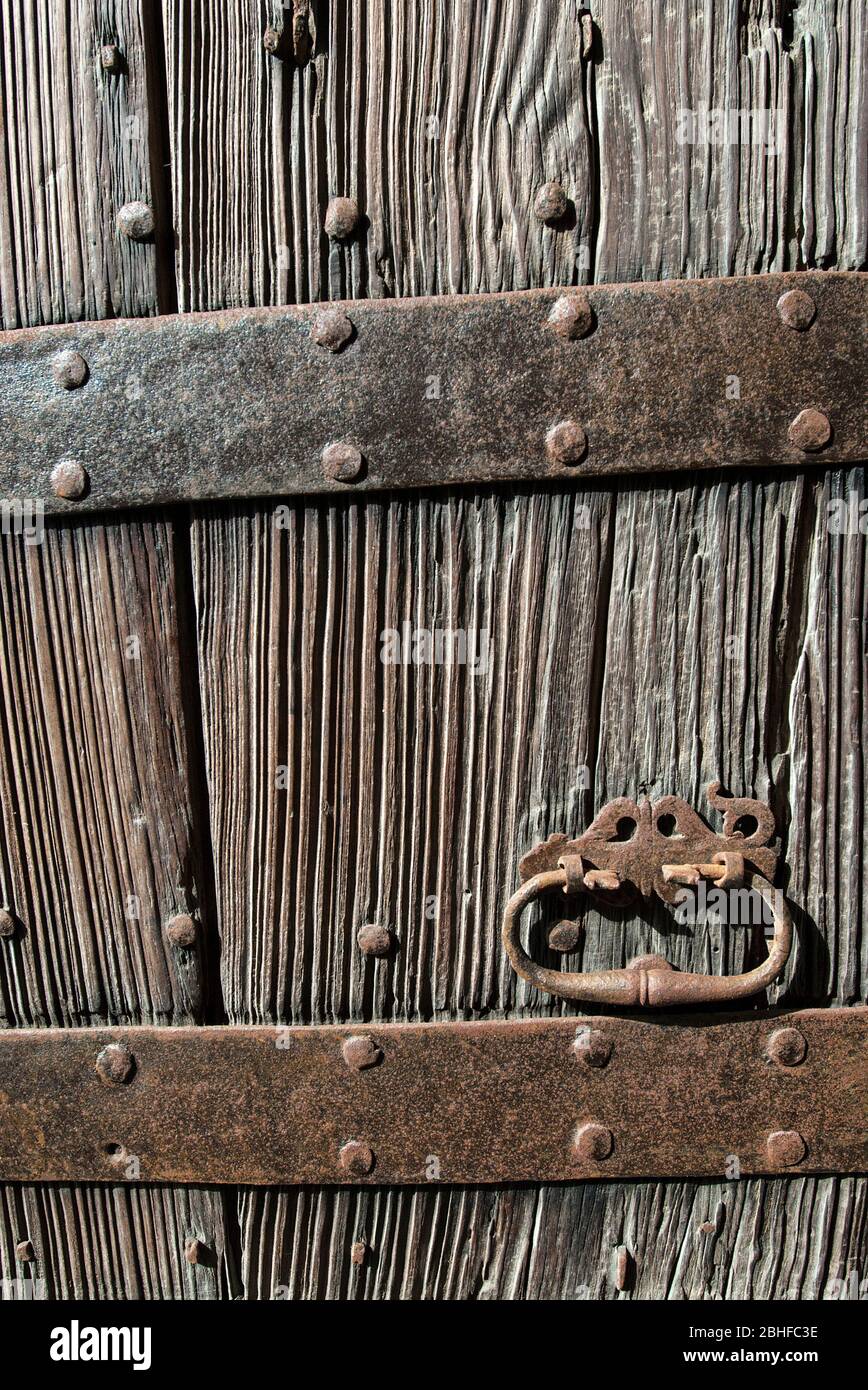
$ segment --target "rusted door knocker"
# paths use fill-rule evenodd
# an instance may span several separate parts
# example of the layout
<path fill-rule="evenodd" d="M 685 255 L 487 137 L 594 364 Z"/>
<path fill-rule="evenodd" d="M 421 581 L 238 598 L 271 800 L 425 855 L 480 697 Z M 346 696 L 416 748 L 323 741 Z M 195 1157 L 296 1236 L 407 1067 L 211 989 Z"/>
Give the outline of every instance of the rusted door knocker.
<path fill-rule="evenodd" d="M 654 1007 L 739 1000 L 768 987 L 781 973 L 791 950 L 792 923 L 783 893 L 772 886 L 778 851 L 768 844 L 775 832 L 774 815 L 766 804 L 752 799 L 721 796 L 719 783 L 712 783 L 707 792 L 709 802 L 724 814 L 724 834 L 713 832 L 686 802 L 670 795 L 653 804 L 622 798 L 607 804 L 581 838 L 570 841 L 566 835 L 554 835 L 523 858 L 519 869 L 524 882 L 508 902 L 503 921 L 503 943 L 515 972 L 544 991 L 566 999 L 617 1005 Z M 775 929 L 766 960 L 751 971 L 727 977 L 676 971 L 662 956 L 643 956 L 622 968 L 587 973 L 562 972 L 539 965 L 523 949 L 518 931 L 524 907 L 545 892 L 558 888 L 569 894 L 586 891 L 613 905 L 655 894 L 667 903 L 675 903 L 684 885 L 695 885 L 705 878 L 723 890 L 744 887 L 758 894 L 771 911 Z"/>

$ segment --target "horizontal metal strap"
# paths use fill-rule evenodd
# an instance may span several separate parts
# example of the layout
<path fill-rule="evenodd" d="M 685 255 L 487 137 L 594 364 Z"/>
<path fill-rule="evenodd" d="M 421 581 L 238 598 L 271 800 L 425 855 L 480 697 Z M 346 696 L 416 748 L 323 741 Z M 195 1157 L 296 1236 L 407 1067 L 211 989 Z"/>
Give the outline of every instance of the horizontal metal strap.
<path fill-rule="evenodd" d="M 647 1022 L 625 1017 L 344 1027 L 235 1027 L 36 1030 L 0 1032 L 0 1181 L 144 1181 L 257 1184 L 546 1182 L 596 1178 L 723 1176 L 763 1173 L 849 1173 L 868 1169 L 865 1116 L 868 1073 L 868 1009 L 807 1010 L 775 1017 L 755 1015 Z"/>
<path fill-rule="evenodd" d="M 868 457 L 864 273 L 818 272 L 693 281 L 221 312 L 19 330 L 0 334 L 0 500 L 42 503 L 47 511 L 88 511 L 199 499 L 414 488 L 491 482 L 556 481 L 693 468 L 857 462 Z"/>

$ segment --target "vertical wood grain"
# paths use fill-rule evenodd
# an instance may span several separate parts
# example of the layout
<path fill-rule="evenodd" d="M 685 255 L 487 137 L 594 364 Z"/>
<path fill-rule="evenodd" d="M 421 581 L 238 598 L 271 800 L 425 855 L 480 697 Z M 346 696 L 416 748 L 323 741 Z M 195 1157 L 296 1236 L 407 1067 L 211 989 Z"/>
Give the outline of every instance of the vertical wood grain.
<path fill-rule="evenodd" d="M 194 648 L 186 622 L 188 599 L 185 518 L 147 515 L 132 520 L 51 522 L 36 545 L 14 531 L 0 536 L 0 902 L 19 922 L 15 936 L 0 941 L 0 1026 L 194 1022 L 205 1008 L 208 919 L 204 900 L 202 860 L 207 853 L 207 820 L 199 803 Z M 153 314 L 172 304 L 162 299 L 157 243 L 128 242 L 114 226 L 119 206 L 138 198 L 160 207 L 163 156 L 155 103 L 153 10 L 135 0 L 91 0 L 79 5 L 2 0 L 0 12 L 0 298 L 4 328 L 127 314 Z M 19 1278 L 32 1279 L 41 1297 L 215 1296 L 219 1266 L 192 1269 L 183 1259 L 183 1237 L 195 1218 L 214 1242 L 222 1225 L 222 1198 L 209 1192 L 148 1190 L 133 1182 L 105 1188 L 5 1187 L 0 1194 L 0 1297 L 20 1297 Z M 167 916 L 193 910 L 203 920 L 203 951 L 183 952 L 165 942 Z M 123 53 L 124 71 L 110 75 L 100 66 L 100 46 L 112 41 Z M 25 1267 L 15 1261 L 15 1243 L 30 1237 L 38 1259 Z"/>
<path fill-rule="evenodd" d="M 205 11 L 185 0 L 163 0 L 169 77 L 179 304 L 188 309 L 315 300 L 518 288 L 588 279 L 594 182 L 593 147 L 577 0 L 529 6 L 514 2 L 456 5 L 444 0 L 397 0 L 385 6 L 358 0 L 318 0 L 312 7 L 313 51 L 305 65 L 271 56 L 261 45 L 266 18 L 280 27 L 284 21 L 281 5 L 250 6 L 240 0 Z M 553 232 L 536 221 L 531 208 L 535 189 L 549 178 L 561 181 L 572 203 L 568 231 Z M 365 221 L 358 235 L 344 246 L 329 242 L 322 229 L 328 199 L 336 194 L 356 197 Z"/>

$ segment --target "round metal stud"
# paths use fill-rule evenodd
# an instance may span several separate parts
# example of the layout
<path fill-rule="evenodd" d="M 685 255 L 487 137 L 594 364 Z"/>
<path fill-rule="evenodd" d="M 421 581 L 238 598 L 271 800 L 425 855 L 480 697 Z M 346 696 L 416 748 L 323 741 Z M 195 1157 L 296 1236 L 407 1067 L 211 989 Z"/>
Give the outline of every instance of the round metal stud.
<path fill-rule="evenodd" d="M 578 463 L 584 456 L 587 450 L 587 437 L 582 427 L 576 421 L 568 420 L 554 425 L 546 435 L 546 453 L 550 462 L 559 465 L 570 465 Z"/>
<path fill-rule="evenodd" d="M 816 305 L 812 297 L 803 290 L 793 289 L 782 294 L 777 302 L 777 309 L 782 322 L 788 328 L 799 331 L 804 331 L 809 328 L 816 315 Z"/>
<path fill-rule="evenodd" d="M 126 1084 L 132 1077 L 135 1071 L 135 1057 L 125 1043 L 110 1043 L 99 1052 L 96 1061 L 96 1071 L 104 1083 L 110 1085 Z"/>
<path fill-rule="evenodd" d="M 827 416 L 822 412 L 813 408 L 808 408 L 801 411 L 794 419 L 789 427 L 788 438 L 795 447 L 808 452 L 820 450 L 828 443 L 831 436 L 831 425 Z"/>
<path fill-rule="evenodd" d="M 614 1147 L 614 1136 L 608 1128 L 598 1123 L 589 1122 L 579 1125 L 574 1133 L 571 1144 L 571 1161 L 575 1164 L 590 1162 L 604 1162 L 611 1154 Z"/>
<path fill-rule="evenodd" d="M 369 1145 L 363 1141 L 351 1140 L 342 1145 L 339 1152 L 339 1162 L 342 1169 L 353 1176 L 364 1176 L 372 1171 L 375 1161 L 375 1157 Z"/>
<path fill-rule="evenodd" d="M 88 365 L 84 357 L 77 351 L 70 349 L 65 349 L 55 354 L 51 362 L 52 377 L 57 385 L 67 390 L 72 390 L 81 386 L 87 381 L 89 373 Z"/>
<path fill-rule="evenodd" d="M 89 489 L 89 478 L 87 472 L 81 464 L 72 460 L 64 460 L 57 464 L 51 474 L 51 486 L 56 496 L 65 500 L 76 501 L 82 499 L 87 493 Z"/>
<path fill-rule="evenodd" d="M 140 241 L 146 241 L 154 234 L 155 222 L 152 208 L 143 201 L 135 200 L 121 207 L 117 216 L 117 228 L 120 233 L 131 240 Z"/>
<path fill-rule="evenodd" d="M 328 479 L 340 482 L 353 482 L 361 475 L 364 465 L 363 455 L 357 447 L 348 441 L 339 441 L 328 444 L 324 449 L 321 457 L 324 476 Z"/>
<path fill-rule="evenodd" d="M 770 1060 L 786 1067 L 792 1067 L 800 1065 L 805 1059 L 808 1049 L 808 1045 L 804 1036 L 798 1029 L 791 1027 L 784 1027 L 773 1031 L 769 1037 L 766 1046 L 766 1052 Z"/>

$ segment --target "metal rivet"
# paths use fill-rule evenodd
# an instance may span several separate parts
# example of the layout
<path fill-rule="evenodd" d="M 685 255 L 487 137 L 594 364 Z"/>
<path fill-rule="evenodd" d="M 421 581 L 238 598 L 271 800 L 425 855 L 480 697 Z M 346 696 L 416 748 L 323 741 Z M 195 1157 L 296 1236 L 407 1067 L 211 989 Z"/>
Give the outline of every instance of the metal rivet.
<path fill-rule="evenodd" d="M 334 481 L 351 482 L 358 478 L 364 466 L 363 456 L 357 447 L 347 441 L 332 442 L 325 447 L 322 453 L 322 466 L 325 477 Z"/>
<path fill-rule="evenodd" d="M 52 472 L 50 482 L 55 495 L 63 499 L 72 501 L 79 500 L 87 494 L 89 487 L 89 477 L 87 472 L 80 463 L 70 460 L 64 460 L 57 464 Z"/>
<path fill-rule="evenodd" d="M 281 47 L 282 39 L 282 32 L 269 25 L 265 30 L 263 36 L 263 45 L 266 51 L 272 55 L 277 55 Z"/>
<path fill-rule="evenodd" d="M 796 1131 L 774 1131 L 768 1137 L 766 1147 L 769 1160 L 776 1166 L 795 1166 L 802 1162 L 807 1152 L 807 1145 L 802 1136 Z"/>
<path fill-rule="evenodd" d="M 578 1126 L 574 1133 L 571 1144 L 571 1161 L 575 1164 L 591 1161 L 596 1162 L 603 1162 L 611 1155 L 614 1145 L 614 1136 L 608 1128 L 598 1123 L 588 1122 Z"/>
<path fill-rule="evenodd" d="M 567 212 L 568 202 L 566 194 L 562 186 L 557 181 L 549 181 L 542 185 L 537 192 L 534 203 L 534 213 L 538 220 L 547 223 L 557 222 L 563 218 Z"/>
<path fill-rule="evenodd" d="M 771 1033 L 766 1046 L 766 1053 L 771 1060 L 781 1065 L 790 1067 L 800 1065 L 806 1057 L 808 1048 L 807 1040 L 798 1029 L 791 1027 L 786 1027 L 775 1030 Z"/>
<path fill-rule="evenodd" d="M 567 465 L 579 462 L 587 451 L 587 437 L 584 430 L 577 422 L 569 420 L 559 423 L 551 428 L 546 436 L 546 453 L 550 462 L 560 465 Z"/>
<path fill-rule="evenodd" d="M 610 1060 L 613 1050 L 613 1041 L 603 1031 L 585 1026 L 581 1026 L 577 1029 L 575 1041 L 572 1046 L 576 1057 L 593 1067 L 600 1068 L 605 1067 Z"/>
<path fill-rule="evenodd" d="M 345 1062 L 352 1068 L 358 1070 L 369 1068 L 378 1064 L 382 1059 L 383 1054 L 381 1049 L 369 1035 L 352 1035 L 345 1040 L 342 1046 L 342 1054 Z"/>
<path fill-rule="evenodd" d="M 124 67 L 124 61 L 122 53 L 116 44 L 111 43 L 102 46 L 100 52 L 100 59 L 102 68 L 107 72 L 116 74 L 122 72 Z"/>
<path fill-rule="evenodd" d="M 115 1085 L 127 1083 L 133 1076 L 136 1064 L 134 1056 L 125 1043 L 111 1043 L 104 1047 L 97 1056 L 95 1067 L 99 1076 L 106 1084 Z"/>
<path fill-rule="evenodd" d="M 823 448 L 828 442 L 831 436 L 831 425 L 827 416 L 817 409 L 809 408 L 801 411 L 794 419 L 789 427 L 788 438 L 794 446 L 804 451 L 814 451 Z"/>
<path fill-rule="evenodd" d="M 18 1242 L 15 1247 L 17 1259 L 23 1263 L 32 1262 L 36 1260 L 36 1253 L 32 1242 L 28 1237 Z"/>
<path fill-rule="evenodd" d="M 394 942 L 394 935 L 388 927 L 373 923 L 367 923 L 357 933 L 357 944 L 363 954 L 381 957 L 387 956 L 393 948 Z"/>
<path fill-rule="evenodd" d="M 351 1250 L 351 1261 L 354 1265 L 361 1266 L 364 1264 L 368 1251 L 368 1247 L 365 1241 L 357 1241 L 353 1243 Z"/>
<path fill-rule="evenodd" d="M 351 237 L 358 225 L 360 215 L 357 201 L 350 197 L 336 197 L 329 200 L 324 222 L 325 233 L 331 238 L 337 240 L 345 240 Z"/>
<path fill-rule="evenodd" d="M 0 909 L 0 938 L 4 938 L 8 939 L 14 936 L 16 929 L 16 921 L 12 914 L 6 909 Z"/>
<path fill-rule="evenodd" d="M 547 322 L 554 332 L 567 339 L 573 340 L 586 336 L 592 331 L 595 322 L 592 308 L 588 296 L 582 291 L 559 296 L 549 314 Z"/>
<path fill-rule="evenodd" d="M 560 952 L 569 952 L 574 951 L 579 941 L 580 929 L 576 922 L 565 920 L 553 925 L 549 932 L 548 943 L 550 949 Z"/>
<path fill-rule="evenodd" d="M 189 914 L 177 914 L 168 921 L 165 928 L 167 937 L 173 945 L 183 948 L 191 948 L 196 944 L 198 933 L 197 923 Z"/>
<path fill-rule="evenodd" d="M 777 301 L 777 307 L 781 320 L 785 326 L 798 331 L 804 331 L 810 326 L 816 316 L 816 304 L 809 294 L 802 290 L 794 289 L 784 293 Z"/>
<path fill-rule="evenodd" d="M 117 214 L 117 228 L 121 234 L 133 240 L 140 241 L 147 240 L 154 232 L 155 224 L 153 212 L 150 206 L 144 202 L 136 200 L 124 205 Z"/>
<path fill-rule="evenodd" d="M 623 1291 L 627 1290 L 632 1281 L 633 1261 L 630 1251 L 626 1246 L 622 1245 L 615 1250 L 615 1273 L 614 1278 L 615 1286 L 618 1291 Z"/>
<path fill-rule="evenodd" d="M 314 320 L 311 331 L 314 341 L 336 353 L 349 341 L 353 334 L 354 326 L 345 312 L 337 306 L 320 311 Z"/>
<path fill-rule="evenodd" d="M 88 364 L 82 355 L 75 350 L 67 349 L 59 352 L 52 358 L 51 365 L 52 376 L 56 384 L 68 390 L 78 388 L 86 382 L 89 374 Z"/>
<path fill-rule="evenodd" d="M 352 1068 L 358 1070 L 369 1068 L 376 1065 L 382 1060 L 383 1052 L 370 1036 L 364 1035 L 352 1035 L 345 1040 L 342 1046 L 342 1054 L 345 1062 Z"/>
<path fill-rule="evenodd" d="M 342 1145 L 339 1152 L 339 1162 L 342 1170 L 355 1176 L 362 1176 L 370 1173 L 374 1165 L 375 1157 L 369 1145 L 363 1141 L 351 1140 Z"/>
<path fill-rule="evenodd" d="M 211 1255 L 210 1249 L 204 1241 L 195 1237 L 187 1240 L 184 1251 L 187 1262 L 193 1265 L 205 1264 L 209 1263 Z"/>

